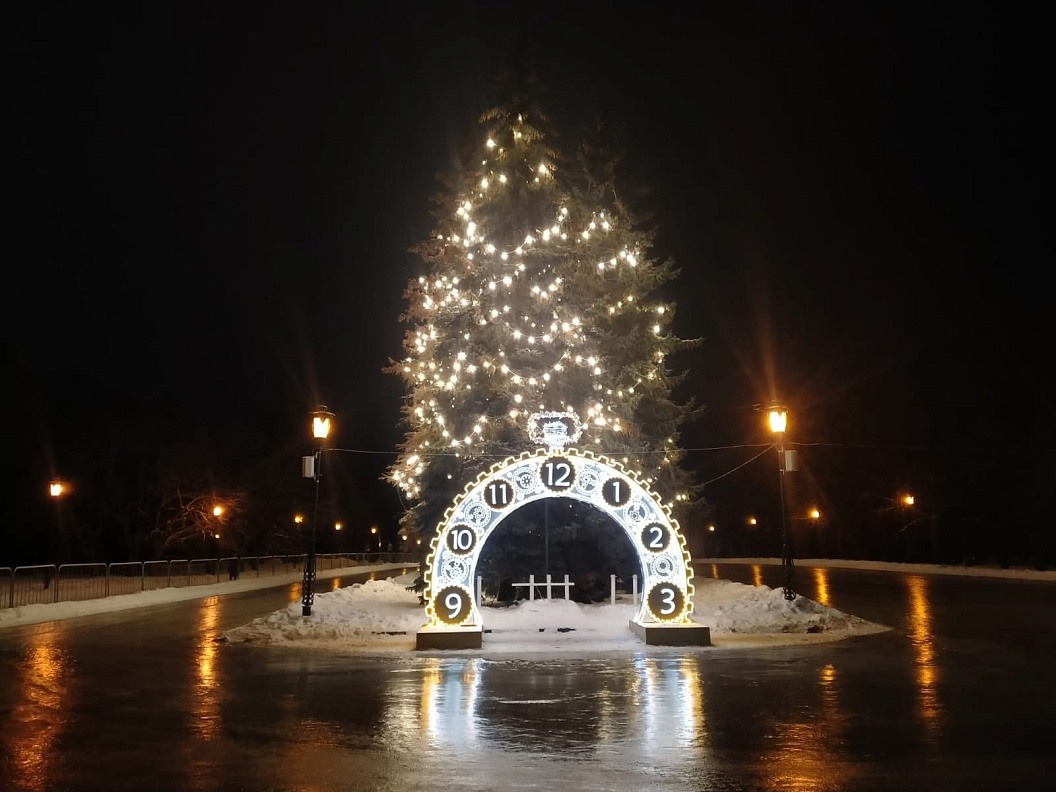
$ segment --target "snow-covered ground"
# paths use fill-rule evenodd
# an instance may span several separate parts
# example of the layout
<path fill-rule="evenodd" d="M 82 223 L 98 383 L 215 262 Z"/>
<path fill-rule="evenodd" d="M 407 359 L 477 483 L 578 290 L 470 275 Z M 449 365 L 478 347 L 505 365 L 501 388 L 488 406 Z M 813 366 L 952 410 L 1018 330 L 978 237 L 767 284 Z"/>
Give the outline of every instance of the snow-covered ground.
<path fill-rule="evenodd" d="M 298 603 L 225 633 L 225 639 L 232 642 L 303 645 L 340 651 L 406 651 L 413 648 L 415 635 L 426 619 L 415 592 L 408 590 L 413 574 L 356 585 L 317 595 L 311 619 L 303 619 Z M 834 640 L 888 629 L 800 597 L 793 602 L 784 601 L 782 590 L 745 585 L 725 580 L 696 579 L 693 620 L 710 627 L 715 647 L 776 645 Z M 505 607 L 483 607 L 485 654 L 556 654 L 573 652 L 639 649 L 644 647 L 627 625 L 638 609 L 629 602 L 584 605 L 561 599 L 542 599 Z"/>
<path fill-rule="evenodd" d="M 312 618 L 302 618 L 299 603 L 226 633 L 228 641 L 291 645 L 307 643 L 351 651 L 403 651 L 413 647 L 415 631 L 427 620 L 404 576 L 317 594 Z M 711 628 L 715 647 L 769 645 L 834 640 L 886 629 L 800 597 L 788 604 L 779 590 L 699 577 L 695 578 L 694 620 Z M 560 600 L 538 600 L 507 608 L 485 608 L 485 650 L 510 653 L 612 650 L 643 646 L 626 627 L 636 608 L 628 603 L 586 606 Z M 194 587 L 165 589 L 101 599 L 0 609 L 0 628 L 82 616 L 298 583 L 300 572 L 284 576 L 253 578 Z M 800 558 L 796 565 L 882 570 L 921 574 L 951 574 L 1056 581 L 1056 571 L 962 567 Z M 319 573 L 319 580 L 356 573 L 404 568 L 406 563 L 355 567 Z M 706 564 L 780 564 L 775 558 L 697 559 L 698 568 Z"/>

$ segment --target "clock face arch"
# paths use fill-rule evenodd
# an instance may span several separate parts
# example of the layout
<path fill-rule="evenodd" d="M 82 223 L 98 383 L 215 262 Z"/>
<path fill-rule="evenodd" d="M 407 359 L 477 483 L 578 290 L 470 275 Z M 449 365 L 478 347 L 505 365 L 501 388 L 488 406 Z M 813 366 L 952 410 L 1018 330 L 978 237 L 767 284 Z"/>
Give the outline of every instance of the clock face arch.
<path fill-rule="evenodd" d="M 480 613 L 470 593 L 475 590 L 475 570 L 484 545 L 503 519 L 521 506 L 547 498 L 569 498 L 593 505 L 610 516 L 621 526 L 637 553 L 643 573 L 642 600 L 635 619 L 640 623 L 685 623 L 692 610 L 692 571 L 680 527 L 642 478 L 614 460 L 587 451 L 543 449 L 503 460 L 471 482 L 448 509 L 431 544 L 425 572 L 427 612 L 433 626 L 481 625 Z"/>

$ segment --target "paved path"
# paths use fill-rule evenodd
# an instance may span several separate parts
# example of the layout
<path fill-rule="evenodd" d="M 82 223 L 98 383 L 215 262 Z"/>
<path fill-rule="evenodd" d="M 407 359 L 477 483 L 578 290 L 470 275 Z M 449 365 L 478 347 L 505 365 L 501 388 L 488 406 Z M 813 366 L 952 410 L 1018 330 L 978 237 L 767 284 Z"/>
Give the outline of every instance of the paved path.
<path fill-rule="evenodd" d="M 299 585 L 0 631 L 0 777 L 15 790 L 639 790 L 874 790 L 1049 789 L 1055 741 L 1056 651 L 1050 612 L 1056 588 L 1048 583 L 950 578 L 852 570 L 798 569 L 800 592 L 896 630 L 833 644 L 748 651 L 699 649 L 571 659 L 485 661 L 470 657 L 349 655 L 215 642 L 221 632 L 298 599 Z M 697 572 L 780 586 L 779 568 L 708 567 Z"/>

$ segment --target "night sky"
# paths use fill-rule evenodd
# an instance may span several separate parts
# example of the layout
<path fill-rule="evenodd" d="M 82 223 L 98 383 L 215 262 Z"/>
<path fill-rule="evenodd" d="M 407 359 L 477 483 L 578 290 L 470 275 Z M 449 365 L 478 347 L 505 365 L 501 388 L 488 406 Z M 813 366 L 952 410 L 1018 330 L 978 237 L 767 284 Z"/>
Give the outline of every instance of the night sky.
<path fill-rule="evenodd" d="M 279 447 L 307 454 L 306 412 L 321 401 L 339 415 L 339 445 L 364 450 L 394 450 L 403 384 L 380 369 L 401 352 L 403 287 L 425 267 L 407 250 L 432 230 L 429 196 L 483 110 L 506 49 L 519 42 L 533 45 L 547 109 L 570 153 L 596 107 L 624 136 L 626 201 L 656 224 L 655 255 L 678 263 L 676 333 L 705 343 L 671 362 L 691 373 L 678 394 L 706 404 L 705 418 L 684 432 L 689 448 L 768 441 L 755 405 L 778 397 L 792 409 L 791 440 L 841 445 L 817 447 L 815 478 L 837 488 L 839 471 L 886 469 L 889 481 L 926 469 L 943 479 L 944 497 L 983 486 L 1010 459 L 1027 472 L 1053 442 L 1052 342 L 1047 286 L 1052 259 L 1046 218 L 1051 63 L 1040 20 L 1008 10 L 867 7 L 858 3 L 681 11 L 614 4 L 400 4 L 387 11 L 340 3 L 327 10 L 276 4 L 145 4 L 138 10 L 39 3 L 10 22 L 9 197 L 2 360 L 7 403 L 5 481 L 11 492 L 5 532 L 27 530 L 50 468 L 60 473 L 72 424 L 82 440 L 105 415 L 161 412 L 200 427 L 236 419 Z M 381 520 L 393 521 L 400 504 L 391 488 L 376 481 L 392 456 L 364 455 L 352 472 Z M 748 458 L 742 452 L 692 453 L 687 461 L 707 481 Z M 747 508 L 746 480 L 732 474 L 705 495 L 732 508 Z"/>

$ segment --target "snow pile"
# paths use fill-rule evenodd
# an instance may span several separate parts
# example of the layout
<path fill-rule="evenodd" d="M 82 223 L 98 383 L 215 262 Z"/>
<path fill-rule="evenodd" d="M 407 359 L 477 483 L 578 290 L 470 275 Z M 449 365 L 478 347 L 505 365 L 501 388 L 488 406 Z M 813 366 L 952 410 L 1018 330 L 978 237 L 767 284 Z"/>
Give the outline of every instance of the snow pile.
<path fill-rule="evenodd" d="M 427 619 L 415 593 L 407 589 L 415 576 L 405 576 L 364 583 L 316 595 L 312 617 L 303 618 L 299 602 L 224 634 L 229 642 L 282 644 L 325 643 L 335 649 L 407 649 L 414 645 L 414 635 Z M 887 629 L 799 596 L 794 602 L 785 601 L 781 590 L 710 579 L 696 581 L 693 620 L 710 627 L 715 644 L 744 645 L 744 636 L 752 636 L 751 644 L 770 645 L 837 639 Z M 627 626 L 638 610 L 629 602 L 585 605 L 561 599 L 522 601 L 510 607 L 483 607 L 484 647 L 487 651 L 536 652 L 637 649 L 642 645 Z"/>
<path fill-rule="evenodd" d="M 424 608 L 419 605 L 417 594 L 407 589 L 416 575 L 370 581 L 315 595 L 311 618 L 304 618 L 299 601 L 281 610 L 225 633 L 225 639 L 234 642 L 259 642 L 276 643 L 320 640 L 335 641 L 348 646 L 358 646 L 390 643 L 393 635 L 405 636 L 417 632 L 426 619 Z"/>
<path fill-rule="evenodd" d="M 872 624 L 860 618 L 820 604 L 800 595 L 792 602 L 785 600 L 782 590 L 761 586 L 757 587 L 724 580 L 707 579 L 695 581 L 694 619 L 711 627 L 712 634 L 827 633 L 855 634 L 875 631 Z"/>

